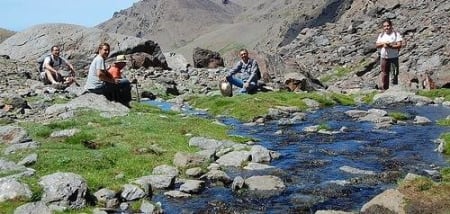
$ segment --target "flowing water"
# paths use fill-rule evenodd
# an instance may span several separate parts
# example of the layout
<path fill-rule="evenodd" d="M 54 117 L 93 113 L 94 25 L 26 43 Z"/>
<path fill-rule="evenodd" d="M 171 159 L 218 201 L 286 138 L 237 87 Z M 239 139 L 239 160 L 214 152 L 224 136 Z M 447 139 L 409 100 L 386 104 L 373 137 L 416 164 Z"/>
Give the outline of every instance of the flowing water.
<path fill-rule="evenodd" d="M 152 201 L 161 201 L 165 213 L 313 213 L 317 210 L 330 209 L 348 211 L 358 211 L 362 205 L 381 192 L 389 188 L 395 187 L 397 180 L 402 178 L 409 172 L 424 175 L 442 167 L 449 167 L 449 163 L 443 155 L 434 151 L 437 146 L 432 140 L 439 138 L 440 134 L 450 131 L 449 128 L 436 125 L 435 120 L 443 118 L 450 114 L 450 109 L 445 107 L 427 106 L 420 107 L 412 106 L 404 106 L 398 109 L 386 109 L 386 110 L 406 113 L 413 116 L 418 115 L 429 118 L 434 123 L 427 125 L 416 125 L 411 121 L 384 129 L 376 129 L 373 123 L 355 121 L 343 113 L 353 107 L 338 106 L 309 113 L 305 121 L 294 125 L 284 126 L 278 125 L 277 121 L 269 122 L 264 125 L 247 126 L 231 118 L 221 118 L 222 122 L 232 127 L 231 135 L 241 135 L 258 139 L 260 144 L 269 149 L 281 153 L 281 157 L 269 163 L 277 169 L 258 171 L 250 171 L 234 169 L 230 169 L 226 172 L 232 177 L 239 175 L 245 178 L 254 175 L 273 175 L 281 177 L 287 187 L 280 195 L 264 198 L 243 194 L 233 193 L 229 187 L 217 186 L 209 186 L 200 194 L 188 199 L 178 199 L 168 198 L 160 194 L 153 196 Z M 338 130 L 344 126 L 348 128 L 345 132 L 335 134 L 305 133 L 302 128 L 313 125 L 325 125 L 332 130 Z M 373 171 L 376 175 L 359 175 L 351 174 L 340 169 L 344 165 L 362 170 Z M 168 104 L 159 104 L 163 108 L 168 108 Z M 357 107 L 361 110 L 368 110 L 363 107 Z M 435 175 L 435 180 L 440 177 Z"/>

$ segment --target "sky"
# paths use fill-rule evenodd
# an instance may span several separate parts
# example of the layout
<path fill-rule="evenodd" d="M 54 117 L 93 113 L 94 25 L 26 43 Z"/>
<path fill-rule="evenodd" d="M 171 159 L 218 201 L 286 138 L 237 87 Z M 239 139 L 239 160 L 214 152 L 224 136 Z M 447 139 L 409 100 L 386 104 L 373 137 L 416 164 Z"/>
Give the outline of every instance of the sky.
<path fill-rule="evenodd" d="M 22 31 L 36 24 L 55 23 L 64 23 L 81 25 L 87 27 L 92 27 L 105 21 L 111 18 L 114 12 L 131 7 L 134 2 L 138 2 L 138 0 L 0 0 L 1 13 L 0 14 L 0 28 L 2 28 L 14 31 Z"/>

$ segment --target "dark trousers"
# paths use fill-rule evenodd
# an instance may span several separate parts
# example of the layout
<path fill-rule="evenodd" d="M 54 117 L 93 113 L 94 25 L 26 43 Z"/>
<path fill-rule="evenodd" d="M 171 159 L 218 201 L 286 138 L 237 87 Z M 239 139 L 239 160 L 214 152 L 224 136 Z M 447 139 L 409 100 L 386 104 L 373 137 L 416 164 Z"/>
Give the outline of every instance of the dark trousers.
<path fill-rule="evenodd" d="M 391 72 L 392 74 L 392 82 L 393 86 L 398 84 L 399 66 L 399 60 L 398 58 L 394 58 L 386 59 L 381 58 L 380 61 L 381 72 L 380 74 L 381 84 L 379 88 L 383 90 L 387 90 L 389 87 L 389 79 Z"/>
<path fill-rule="evenodd" d="M 126 106 L 129 106 L 129 102 L 130 102 L 132 98 L 131 95 L 131 86 L 130 82 L 126 79 L 120 79 L 122 80 L 118 83 L 120 84 L 105 83 L 102 88 L 92 89 L 87 90 L 92 93 L 101 94 L 105 96 L 108 100 L 118 102 Z"/>

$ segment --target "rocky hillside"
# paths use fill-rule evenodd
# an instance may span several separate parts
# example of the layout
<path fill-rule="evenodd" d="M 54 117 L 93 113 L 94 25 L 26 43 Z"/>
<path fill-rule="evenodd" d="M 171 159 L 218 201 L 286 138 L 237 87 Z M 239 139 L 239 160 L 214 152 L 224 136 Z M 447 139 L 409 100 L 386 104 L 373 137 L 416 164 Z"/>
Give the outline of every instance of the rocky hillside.
<path fill-rule="evenodd" d="M 450 35 L 449 22 L 450 2 L 443 0 L 434 1 L 382 0 L 374 1 L 354 0 L 351 5 L 336 22 L 311 28 L 304 28 L 294 41 L 280 49 L 278 54 L 283 58 L 282 62 L 289 62 L 293 70 L 307 72 L 316 77 L 322 78 L 332 76 L 334 80 L 330 85 L 337 90 L 348 90 L 372 87 L 376 84 L 379 70 L 377 52 L 374 46 L 377 37 L 381 30 L 381 21 L 387 18 L 392 19 L 396 30 L 401 33 L 408 43 L 406 47 L 402 49 L 400 59 L 400 83 L 406 87 L 421 88 L 421 82 L 425 72 L 432 73 L 432 77 L 439 87 L 447 87 L 450 80 L 448 73 L 450 69 L 450 46 L 447 41 Z"/>
<path fill-rule="evenodd" d="M 326 82 L 330 89 L 341 91 L 375 87 L 379 69 L 376 51 L 374 44 L 377 36 L 380 31 L 381 21 L 386 18 L 392 19 L 396 29 L 408 40 L 408 46 L 402 50 L 401 62 L 402 84 L 420 88 L 424 72 L 432 72 L 438 87 L 447 87 L 450 79 L 446 73 L 449 69 L 449 45 L 446 41 L 449 36 L 449 2 L 444 0 L 431 1 L 415 0 L 379 0 L 375 1 L 361 0 L 306 0 L 302 1 L 236 0 L 224 4 L 217 0 L 200 0 L 186 1 L 178 0 L 156 1 L 142 0 L 126 10 L 115 13 L 113 18 L 97 26 L 107 31 L 149 38 L 160 44 L 163 50 L 181 53 L 190 61 L 194 47 L 200 47 L 217 51 L 227 56 L 228 52 L 244 47 L 267 54 L 267 61 L 270 65 L 272 74 L 276 81 L 283 81 L 285 73 L 292 72 L 303 73 Z"/>
<path fill-rule="evenodd" d="M 379 63 L 374 45 L 377 36 L 380 32 L 381 20 L 388 18 L 393 20 L 395 29 L 403 35 L 408 44 L 401 52 L 400 63 L 400 84 L 415 90 L 423 88 L 422 82 L 427 72 L 439 87 L 450 87 L 450 81 L 450 46 L 447 41 L 450 36 L 449 25 L 450 2 L 443 0 L 430 1 L 416 0 L 379 0 L 375 1 L 361 0 L 306 0 L 298 1 L 288 0 L 280 1 L 258 0 L 230 0 L 225 4 L 218 0 L 142 0 L 127 9 L 115 13 L 112 18 L 97 26 L 101 31 L 83 29 L 82 31 L 58 30 L 58 34 L 52 35 L 53 30 L 47 27 L 36 27 L 20 33 L 2 43 L 0 47 L 0 55 L 5 54 L 16 60 L 34 60 L 39 55 L 45 53 L 54 42 L 65 44 L 65 53 L 73 59 L 81 59 L 86 65 L 99 39 L 112 34 L 121 37 L 113 42 L 114 50 L 122 49 L 125 39 L 130 43 L 152 40 L 161 46 L 160 52 L 176 52 L 180 62 L 175 68 L 184 68 L 186 63 L 191 62 L 194 48 L 199 47 L 218 52 L 224 57 L 225 66 L 230 67 L 236 59 L 236 51 L 243 47 L 248 48 L 253 56 L 272 77 L 272 82 L 282 86 L 294 73 L 296 78 L 306 77 L 320 83 L 330 90 L 348 92 L 375 88 L 378 80 Z M 84 47 L 78 47 L 80 38 Z M 94 31 L 96 36 L 91 36 Z"/>
<path fill-rule="evenodd" d="M 13 35 L 14 35 L 15 32 L 11 31 L 6 29 L 0 28 L 0 43 L 2 42 Z"/>
<path fill-rule="evenodd" d="M 276 48 L 292 41 L 303 27 L 318 25 L 327 21 L 334 20 L 340 13 L 342 5 L 346 5 L 348 1 L 313 0 L 295 1 L 288 0 L 284 1 L 258 0 L 239 0 L 229 1 L 225 4 L 218 0 L 158 0 L 154 1 L 143 0 L 126 9 L 114 14 L 113 18 L 96 27 L 112 32 L 147 38 L 155 41 L 166 51 L 172 51 L 180 53 L 190 59 L 193 48 L 198 47 L 211 49 L 223 53 L 243 47 L 273 52 Z M 320 15 L 327 10 L 327 16 Z"/>

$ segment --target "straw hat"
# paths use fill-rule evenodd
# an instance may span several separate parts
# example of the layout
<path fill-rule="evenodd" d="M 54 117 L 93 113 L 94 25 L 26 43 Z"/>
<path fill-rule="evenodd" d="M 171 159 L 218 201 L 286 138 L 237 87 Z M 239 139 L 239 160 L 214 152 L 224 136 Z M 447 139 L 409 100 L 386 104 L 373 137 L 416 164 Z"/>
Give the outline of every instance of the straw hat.
<path fill-rule="evenodd" d="M 227 81 L 220 81 L 219 83 L 219 87 L 220 91 L 223 96 L 229 97 L 233 96 L 232 89 L 232 85 Z"/>
<path fill-rule="evenodd" d="M 126 56 L 124 55 L 119 55 L 116 57 L 116 61 L 113 63 L 119 63 L 123 62 L 126 63 L 127 61 Z"/>

